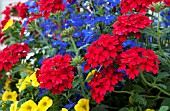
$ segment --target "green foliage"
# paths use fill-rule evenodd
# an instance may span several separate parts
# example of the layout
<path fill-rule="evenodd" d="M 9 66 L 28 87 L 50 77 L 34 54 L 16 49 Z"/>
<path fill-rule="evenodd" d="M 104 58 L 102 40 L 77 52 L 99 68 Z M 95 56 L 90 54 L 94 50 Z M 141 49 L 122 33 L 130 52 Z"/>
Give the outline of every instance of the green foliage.
<path fill-rule="evenodd" d="M 132 95 L 132 97 L 134 101 L 139 103 L 145 106 L 147 103 L 146 99 L 142 97 L 142 96 L 137 93 L 136 93 Z"/>

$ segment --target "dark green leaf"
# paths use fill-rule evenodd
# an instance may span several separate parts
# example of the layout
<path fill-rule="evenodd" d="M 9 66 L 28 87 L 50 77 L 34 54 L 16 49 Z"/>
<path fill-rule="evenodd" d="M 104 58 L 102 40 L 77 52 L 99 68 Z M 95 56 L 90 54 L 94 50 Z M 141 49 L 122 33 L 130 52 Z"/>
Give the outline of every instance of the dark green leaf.
<path fill-rule="evenodd" d="M 132 95 L 132 97 L 134 100 L 135 101 L 143 105 L 146 105 L 147 102 L 146 99 L 139 95 L 140 94 L 134 93 L 136 94 Z"/>
<path fill-rule="evenodd" d="M 145 34 L 149 36 L 156 37 L 157 37 L 157 34 L 155 30 L 150 28 L 146 28 L 142 30 L 140 30 L 140 32 Z"/>

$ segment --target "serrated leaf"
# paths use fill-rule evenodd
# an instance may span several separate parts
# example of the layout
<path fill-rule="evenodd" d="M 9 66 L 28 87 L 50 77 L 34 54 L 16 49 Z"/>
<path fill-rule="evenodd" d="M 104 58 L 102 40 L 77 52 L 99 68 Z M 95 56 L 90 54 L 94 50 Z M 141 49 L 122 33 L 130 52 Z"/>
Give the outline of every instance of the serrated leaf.
<path fill-rule="evenodd" d="M 135 101 L 141 104 L 146 105 L 147 102 L 146 99 L 139 95 L 140 94 L 134 93 L 136 94 L 132 95 L 132 97 L 134 100 Z"/>
<path fill-rule="evenodd" d="M 159 72 L 157 78 L 156 76 L 156 81 L 161 81 L 163 79 L 168 77 L 169 76 L 170 76 L 168 73 L 169 72 Z"/>
<path fill-rule="evenodd" d="M 90 111 L 109 111 L 106 109 L 110 107 L 109 106 L 102 104 L 100 105 L 95 106 L 97 107 L 92 108 L 92 110 Z"/>
<path fill-rule="evenodd" d="M 145 34 L 149 36 L 156 37 L 157 37 L 157 34 L 155 30 L 147 27 L 148 28 L 146 28 L 142 30 L 140 30 L 140 32 Z"/>
<path fill-rule="evenodd" d="M 158 84 L 156 85 L 164 89 L 167 89 L 167 86 L 163 84 Z"/>
<path fill-rule="evenodd" d="M 170 108 L 170 98 L 165 98 L 161 104 L 163 106 L 169 106 Z"/>
<path fill-rule="evenodd" d="M 145 92 L 145 89 L 138 85 L 134 85 L 133 88 L 134 89 L 136 93 L 140 93 Z"/>
<path fill-rule="evenodd" d="M 169 107 L 167 106 L 161 106 L 159 110 L 157 111 L 168 111 L 169 109 Z"/>

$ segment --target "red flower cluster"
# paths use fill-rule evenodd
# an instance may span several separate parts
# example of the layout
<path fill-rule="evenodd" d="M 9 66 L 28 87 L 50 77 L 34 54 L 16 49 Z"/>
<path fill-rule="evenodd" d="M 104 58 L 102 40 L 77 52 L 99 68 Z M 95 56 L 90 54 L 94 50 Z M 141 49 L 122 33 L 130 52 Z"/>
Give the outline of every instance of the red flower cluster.
<path fill-rule="evenodd" d="M 103 35 L 105 34 L 101 35 L 99 39 L 91 44 L 88 48 L 87 50 L 87 54 L 86 54 L 84 59 L 87 60 L 87 64 L 85 66 L 85 70 L 91 69 L 90 68 L 90 67 L 94 68 L 98 66 L 98 65 L 106 67 L 112 64 L 117 55 L 117 52 L 120 50 L 122 50 L 122 47 L 120 42 L 118 38 L 120 37 L 116 36 L 110 36 L 109 34 Z"/>
<path fill-rule="evenodd" d="M 116 70 L 112 67 L 106 67 L 108 68 L 103 68 L 101 72 L 98 72 L 96 71 L 93 78 L 92 79 L 88 84 L 91 88 L 90 93 L 91 91 L 92 97 L 92 99 L 96 101 L 99 105 L 100 103 L 100 102 L 104 100 L 104 96 L 108 90 L 108 92 L 110 92 L 114 90 L 114 87 L 118 82 L 123 80 L 123 74 L 121 73 L 116 72 Z"/>
<path fill-rule="evenodd" d="M 27 44 L 23 44 L 18 43 L 14 44 L 12 46 L 8 46 L 1 51 L 0 52 L 0 71 L 4 70 L 3 69 L 3 68 L 7 71 L 9 71 L 12 67 L 13 66 L 18 62 L 20 58 L 25 57 L 26 57 L 29 50 L 30 50 Z"/>
<path fill-rule="evenodd" d="M 37 78 L 40 84 L 40 86 L 41 88 L 45 88 L 51 90 L 53 94 L 58 94 L 62 93 L 65 89 L 70 89 L 72 86 L 72 84 L 74 77 L 73 67 L 71 66 L 70 65 L 71 60 L 71 56 L 67 54 L 63 56 L 61 55 L 57 55 L 52 58 L 48 58 L 43 61 L 42 64 L 41 69 L 37 71 L 36 76 L 37 74 Z"/>
<path fill-rule="evenodd" d="M 25 3 L 18 2 L 13 8 L 15 9 L 16 8 L 18 15 L 19 18 L 20 16 L 22 20 L 23 19 L 27 17 L 28 13 L 28 8 L 25 4 Z"/>
<path fill-rule="evenodd" d="M 40 0 L 38 4 L 40 5 L 40 12 L 44 14 L 45 18 L 48 18 L 51 12 L 52 13 L 56 13 L 56 11 L 63 11 L 65 8 L 65 6 L 62 2 L 62 0 Z"/>
<path fill-rule="evenodd" d="M 162 1 L 163 0 L 121 0 L 121 13 L 128 13 L 129 11 L 132 12 L 133 10 L 133 9 L 137 12 L 145 13 L 146 11 L 152 3 L 154 3 Z"/>
<path fill-rule="evenodd" d="M 137 39 L 138 38 L 140 37 L 140 34 L 139 29 L 143 29 L 147 27 L 150 27 L 150 25 L 152 21 L 153 20 L 148 19 L 150 18 L 141 14 L 131 14 L 129 15 L 123 15 L 118 17 L 117 22 L 116 22 L 112 25 L 113 29 L 114 27 L 113 34 L 118 35 L 122 35 L 127 36 L 132 33 L 134 33 Z"/>
<path fill-rule="evenodd" d="M 163 0 L 166 6 L 170 6 L 170 0 Z"/>
<path fill-rule="evenodd" d="M 159 63 L 160 63 L 158 58 L 156 54 L 151 50 L 150 49 L 138 48 L 134 47 L 134 48 L 129 49 L 124 52 L 123 51 L 121 55 L 121 59 L 120 68 L 119 66 L 118 70 L 125 70 L 126 74 L 128 75 L 130 79 L 134 79 L 135 77 L 139 75 L 140 70 L 143 71 L 149 72 L 153 72 L 154 74 L 158 73 L 159 66 L 158 68 Z"/>

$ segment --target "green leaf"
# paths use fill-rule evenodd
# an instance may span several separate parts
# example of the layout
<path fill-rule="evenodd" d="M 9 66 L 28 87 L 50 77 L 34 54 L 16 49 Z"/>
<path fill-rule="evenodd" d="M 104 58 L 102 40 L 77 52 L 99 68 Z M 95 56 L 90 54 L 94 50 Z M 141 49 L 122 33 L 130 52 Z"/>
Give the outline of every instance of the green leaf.
<path fill-rule="evenodd" d="M 118 111 L 129 111 L 129 109 L 125 107 L 123 108 L 122 108 Z"/>
<path fill-rule="evenodd" d="M 170 98 L 165 98 L 162 103 L 161 105 L 164 106 L 169 106 L 170 108 Z"/>
<path fill-rule="evenodd" d="M 159 72 L 157 78 L 156 76 L 157 80 L 157 81 L 163 79 L 164 79 L 170 76 L 168 72 Z"/>
<path fill-rule="evenodd" d="M 141 96 L 137 93 L 136 92 L 133 96 L 132 94 L 132 99 L 133 97 L 134 101 L 139 103 L 143 105 L 146 105 L 147 102 L 146 99 Z"/>
<path fill-rule="evenodd" d="M 148 28 L 146 28 L 142 30 L 140 30 L 140 32 L 145 34 L 149 36 L 156 37 L 157 37 L 157 34 L 155 29 L 153 29 L 146 27 Z"/>
<path fill-rule="evenodd" d="M 158 84 L 156 85 L 164 89 L 167 89 L 167 86 L 163 84 Z"/>
<path fill-rule="evenodd" d="M 166 28 L 164 28 L 161 32 L 165 34 L 166 32 L 166 34 L 169 33 L 170 33 L 170 27 Z"/>
<path fill-rule="evenodd" d="M 27 98 L 22 98 L 24 99 L 20 99 L 17 105 L 19 108 L 25 101 L 26 103 Z"/>
<path fill-rule="evenodd" d="M 25 71 L 20 74 L 22 79 L 26 78 L 28 75 L 29 74 Z"/>
<path fill-rule="evenodd" d="M 77 87 L 80 83 L 81 81 L 82 80 L 78 77 L 75 77 L 74 80 L 75 81 L 71 84 L 73 84 L 73 88 Z"/>
<path fill-rule="evenodd" d="M 145 92 L 145 89 L 138 85 L 134 85 L 133 88 L 134 89 L 136 93 L 140 93 Z"/>
<path fill-rule="evenodd" d="M 159 110 L 157 111 L 168 111 L 169 107 L 167 106 L 161 106 Z"/>
<path fill-rule="evenodd" d="M 97 106 L 91 109 L 91 111 L 109 111 L 106 109 L 110 107 L 109 106 L 102 104 L 101 105 L 97 105 Z"/>

